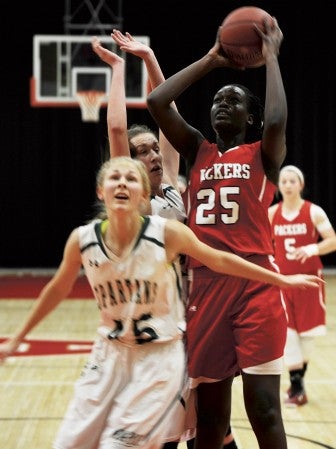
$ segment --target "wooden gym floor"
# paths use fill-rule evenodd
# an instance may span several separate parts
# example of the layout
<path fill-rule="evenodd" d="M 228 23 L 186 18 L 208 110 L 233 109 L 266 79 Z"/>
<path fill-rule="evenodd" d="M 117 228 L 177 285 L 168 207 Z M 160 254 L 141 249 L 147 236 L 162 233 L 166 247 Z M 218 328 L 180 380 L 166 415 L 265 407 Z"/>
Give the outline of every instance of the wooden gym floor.
<path fill-rule="evenodd" d="M 57 309 L 28 336 L 28 341 L 20 346 L 20 353 L 0 366 L 0 449 L 51 449 L 53 440 L 72 394 L 74 381 L 78 378 L 93 339 L 98 318 L 95 302 L 88 299 L 89 296 L 81 285 L 77 290 L 79 297 L 75 294 L 61 303 Z M 336 332 L 336 273 L 326 271 L 328 335 L 316 339 L 316 348 L 311 360 L 306 376 L 306 386 L 309 403 L 304 406 L 294 409 L 282 408 L 289 449 L 336 449 L 336 358 L 335 354 Z M 9 284 L 6 278 L 0 276 L 0 341 L 12 334 L 27 314 L 40 287 L 36 278 L 37 289 L 22 284 L 22 278 Z M 258 449 L 257 443 L 248 421 L 243 404 L 241 380 L 237 378 L 234 383 L 233 392 L 232 427 L 239 449 Z M 288 388 L 288 374 L 284 373 L 281 387 L 282 393 Z M 185 445 L 181 444 L 178 449 L 184 449 Z"/>

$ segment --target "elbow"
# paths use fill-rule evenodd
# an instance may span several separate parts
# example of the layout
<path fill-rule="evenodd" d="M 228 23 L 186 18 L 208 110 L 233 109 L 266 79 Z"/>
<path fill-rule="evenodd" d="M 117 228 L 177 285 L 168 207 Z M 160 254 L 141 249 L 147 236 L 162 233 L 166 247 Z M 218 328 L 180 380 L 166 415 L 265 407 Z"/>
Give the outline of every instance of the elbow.
<path fill-rule="evenodd" d="M 155 103 L 156 103 L 155 99 L 155 95 L 153 95 L 153 91 L 149 93 L 147 97 L 147 107 L 150 112 L 152 112 L 155 108 Z"/>
<path fill-rule="evenodd" d="M 147 97 L 147 107 L 150 112 L 155 112 L 161 110 L 166 107 L 165 100 L 164 102 L 160 95 L 156 92 L 156 89 L 155 89 L 149 93 Z"/>
<path fill-rule="evenodd" d="M 270 130 L 277 133 L 281 132 L 285 132 L 286 128 L 287 120 L 287 114 L 284 114 L 279 111 L 278 113 L 274 113 L 270 115 L 265 119 L 264 128 L 266 128 L 266 127 Z"/>
<path fill-rule="evenodd" d="M 124 135 L 125 131 L 125 126 L 123 126 L 113 123 L 115 124 L 110 124 L 108 125 L 109 133 L 116 137 Z"/>

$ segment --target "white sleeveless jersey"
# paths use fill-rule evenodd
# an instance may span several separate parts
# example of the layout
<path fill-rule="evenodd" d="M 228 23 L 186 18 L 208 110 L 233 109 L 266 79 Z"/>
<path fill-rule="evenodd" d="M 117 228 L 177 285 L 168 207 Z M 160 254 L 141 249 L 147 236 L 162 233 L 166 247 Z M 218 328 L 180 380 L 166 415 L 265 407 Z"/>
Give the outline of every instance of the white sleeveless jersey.
<path fill-rule="evenodd" d="M 101 233 L 101 225 L 102 221 L 98 220 L 78 228 L 81 254 L 83 267 L 96 299 L 101 316 L 101 325 L 105 327 L 109 338 L 131 345 L 150 342 L 157 343 L 181 338 L 185 330 L 185 311 L 181 293 L 181 275 L 179 263 L 168 263 L 165 249 L 164 234 L 166 219 L 158 216 L 146 216 L 141 231 L 133 246 L 125 256 L 121 257 L 107 255 Z"/>
<path fill-rule="evenodd" d="M 186 214 L 184 205 L 181 194 L 179 192 L 176 188 L 170 185 L 166 184 L 162 184 L 163 197 L 157 196 L 151 197 L 151 201 L 152 215 L 158 215 L 162 217 L 171 219 L 175 219 L 181 222 L 184 222 L 186 218 Z"/>

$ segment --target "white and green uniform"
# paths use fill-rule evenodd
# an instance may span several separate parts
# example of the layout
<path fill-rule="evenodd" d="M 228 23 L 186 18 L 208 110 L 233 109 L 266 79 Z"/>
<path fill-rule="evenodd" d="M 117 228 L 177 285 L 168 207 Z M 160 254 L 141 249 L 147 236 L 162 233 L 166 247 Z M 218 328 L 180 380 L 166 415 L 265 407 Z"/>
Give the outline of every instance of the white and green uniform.
<path fill-rule="evenodd" d="M 54 449 L 120 449 L 133 447 L 147 449 L 160 448 L 163 441 L 178 439 L 183 430 L 183 419 L 176 419 L 176 414 L 181 408 L 181 399 L 185 393 L 187 383 L 185 345 L 183 340 L 185 331 L 185 307 L 181 294 L 181 275 L 179 265 L 167 262 L 164 235 L 166 219 L 158 216 L 145 217 L 140 233 L 130 247 L 129 252 L 121 257 L 108 256 L 102 237 L 102 224 L 100 220 L 78 228 L 83 267 L 96 299 L 100 315 L 98 334 L 89 360 L 76 384 L 74 397 L 70 404 L 54 444 Z M 167 434 L 167 424 L 173 417 L 178 427 Z"/>
<path fill-rule="evenodd" d="M 184 222 L 186 218 L 186 214 L 184 204 L 180 192 L 174 187 L 170 185 L 166 184 L 161 184 L 162 189 L 163 197 L 157 196 L 152 196 L 151 201 L 152 215 L 158 215 L 162 217 L 171 219 L 175 219 L 181 222 Z"/>

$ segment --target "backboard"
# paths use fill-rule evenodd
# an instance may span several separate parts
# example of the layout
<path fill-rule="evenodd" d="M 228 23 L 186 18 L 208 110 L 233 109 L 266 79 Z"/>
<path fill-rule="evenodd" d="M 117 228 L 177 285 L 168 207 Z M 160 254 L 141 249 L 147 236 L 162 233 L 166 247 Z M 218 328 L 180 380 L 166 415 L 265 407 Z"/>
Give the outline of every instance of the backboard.
<path fill-rule="evenodd" d="M 110 88 L 111 76 L 111 68 L 94 53 L 91 47 L 92 36 L 82 35 L 34 35 L 33 40 L 33 73 L 30 85 L 30 102 L 32 107 L 80 107 L 76 97 L 77 91 L 102 91 L 106 93 L 102 106 L 107 106 L 107 94 Z M 110 36 L 98 36 L 103 45 L 125 58 L 126 82 L 126 99 L 128 108 L 145 108 L 149 85 L 147 72 L 143 60 L 129 53 L 121 52 Z M 150 46 L 149 36 L 133 36 L 145 44 Z"/>

